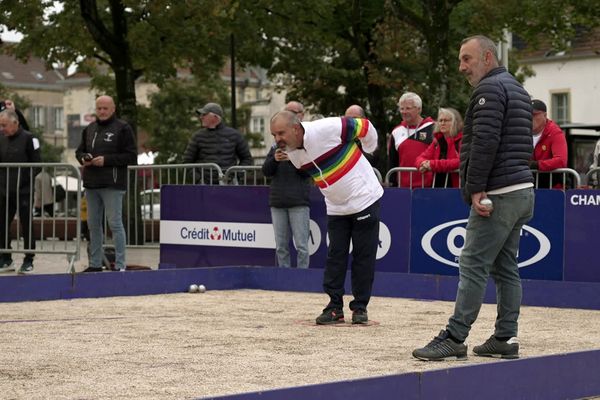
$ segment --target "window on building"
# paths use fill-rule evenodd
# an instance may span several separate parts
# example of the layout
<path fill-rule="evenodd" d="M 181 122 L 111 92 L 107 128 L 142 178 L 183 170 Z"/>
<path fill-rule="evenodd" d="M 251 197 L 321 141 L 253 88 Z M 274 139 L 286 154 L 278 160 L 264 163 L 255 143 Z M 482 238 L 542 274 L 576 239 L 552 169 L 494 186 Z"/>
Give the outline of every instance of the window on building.
<path fill-rule="evenodd" d="M 33 106 L 31 109 L 32 116 L 31 121 L 32 119 L 32 126 L 35 128 L 40 128 L 44 127 L 46 122 L 45 113 L 45 108 L 42 106 Z"/>
<path fill-rule="evenodd" d="M 54 125 L 54 129 L 55 131 L 62 130 L 64 129 L 64 125 L 63 118 L 64 116 L 62 107 L 55 107 L 54 109 L 53 107 Z"/>
<path fill-rule="evenodd" d="M 264 118 L 260 117 L 253 117 L 251 123 L 251 132 L 254 133 L 265 133 L 265 122 Z"/>
<path fill-rule="evenodd" d="M 563 92 L 561 93 L 553 93 L 551 100 L 551 119 L 555 121 L 558 125 L 570 122 L 570 101 L 568 92 Z"/>

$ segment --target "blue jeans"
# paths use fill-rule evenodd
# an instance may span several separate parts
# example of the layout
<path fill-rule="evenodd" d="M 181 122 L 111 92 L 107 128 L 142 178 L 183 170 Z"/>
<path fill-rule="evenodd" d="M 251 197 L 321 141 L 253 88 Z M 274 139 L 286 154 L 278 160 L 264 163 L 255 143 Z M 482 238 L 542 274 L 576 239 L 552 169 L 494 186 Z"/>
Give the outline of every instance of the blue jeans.
<path fill-rule="evenodd" d="M 497 308 L 497 316 L 494 335 L 498 337 L 510 337 L 517 336 L 522 291 L 517 262 L 521 227 L 533 217 L 534 195 L 533 189 L 524 189 L 504 194 L 487 196 L 493 201 L 494 209 L 490 217 L 481 217 L 471 208 L 467 226 L 465 244 L 460 256 L 459 263 L 460 276 L 455 306 L 454 314 L 450 319 L 446 329 L 457 339 L 465 340 L 479 313 L 483 300 L 488 278 L 491 274 L 496 286 Z"/>
<path fill-rule="evenodd" d="M 275 237 L 277 262 L 279 267 L 291 267 L 290 252 L 289 250 L 290 228 L 293 236 L 297 252 L 297 268 L 308 268 L 309 264 L 309 252 L 308 248 L 309 230 L 309 222 L 310 216 L 308 205 L 288 208 L 279 208 L 271 207 L 271 214 Z"/>
<path fill-rule="evenodd" d="M 112 233 L 115 249 L 115 269 L 125 269 L 125 252 L 126 240 L 125 231 L 122 218 L 123 198 L 126 191 L 107 188 L 100 189 L 86 189 L 86 195 L 88 206 L 87 210 L 88 216 L 88 224 L 90 235 L 90 253 L 89 255 L 91 267 L 101 267 L 103 259 L 103 244 L 104 240 L 103 223 L 103 217 L 105 212 L 109 228 Z"/>

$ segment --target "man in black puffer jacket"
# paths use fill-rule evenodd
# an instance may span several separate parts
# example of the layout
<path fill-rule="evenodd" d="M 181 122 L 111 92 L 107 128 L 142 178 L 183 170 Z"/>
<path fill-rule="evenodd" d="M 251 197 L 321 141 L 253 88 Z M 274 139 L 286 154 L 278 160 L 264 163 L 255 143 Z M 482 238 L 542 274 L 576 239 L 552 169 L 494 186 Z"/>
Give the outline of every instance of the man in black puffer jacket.
<path fill-rule="evenodd" d="M 83 272 L 97 272 L 102 271 L 103 250 L 103 215 L 105 214 L 113 237 L 115 248 L 115 269 L 122 271 L 126 269 L 125 258 L 125 250 L 126 240 L 122 217 L 123 199 L 127 189 L 127 166 L 137 164 L 137 149 L 135 137 L 132 128 L 126 122 L 115 117 L 115 104 L 111 96 L 99 96 L 96 101 L 96 111 L 97 121 L 90 124 L 83 130 L 81 142 L 76 150 L 76 158 L 84 166 L 83 173 L 83 185 L 86 189 L 86 196 L 88 208 L 88 225 L 90 233 L 90 266 Z"/>
<path fill-rule="evenodd" d="M 518 358 L 519 345 L 516 337 L 522 292 L 517 260 L 521 227 L 533 217 L 534 196 L 533 179 L 528 163 L 533 151 L 531 134 L 532 124 L 531 98 L 519 82 L 498 63 L 496 46 L 488 37 L 474 36 L 463 40 L 460 51 L 460 70 L 474 88 L 466 114 L 460 162 L 461 191 L 466 202 L 471 205 L 464 246 L 459 261 L 460 277 L 454 313 L 445 329 L 426 346 L 413 351 L 414 357 L 424 360 L 466 359 L 467 347 L 464 343 L 481 307 L 488 278 L 491 274 L 496 286 L 498 310 L 494 334 L 484 343 L 473 348 L 475 355 L 505 358 Z"/>
<path fill-rule="evenodd" d="M 209 103 L 196 111 L 202 123 L 203 128 L 195 133 L 188 144 L 183 156 L 183 163 L 216 163 L 224 173 L 231 166 L 240 165 L 252 165 L 253 161 L 248 144 L 241 133 L 223 123 L 223 111 L 221 105 L 214 103 Z M 202 167 L 196 177 L 196 183 L 209 184 L 219 184 L 219 178 L 216 172 Z"/>

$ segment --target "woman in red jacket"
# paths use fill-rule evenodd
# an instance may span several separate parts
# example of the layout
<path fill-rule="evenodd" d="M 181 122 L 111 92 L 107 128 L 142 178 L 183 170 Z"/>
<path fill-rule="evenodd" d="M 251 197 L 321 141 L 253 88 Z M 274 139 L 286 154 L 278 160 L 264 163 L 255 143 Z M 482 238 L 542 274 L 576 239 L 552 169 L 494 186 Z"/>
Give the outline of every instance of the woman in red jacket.
<path fill-rule="evenodd" d="M 428 171 L 435 173 L 426 184 L 429 187 L 459 187 L 459 178 L 458 173 L 454 172 L 459 168 L 459 161 L 460 146 L 462 138 L 463 121 L 459 112 L 452 108 L 439 108 L 438 116 L 434 130 L 434 139 L 427 149 L 417 157 L 415 165 L 422 174 Z"/>

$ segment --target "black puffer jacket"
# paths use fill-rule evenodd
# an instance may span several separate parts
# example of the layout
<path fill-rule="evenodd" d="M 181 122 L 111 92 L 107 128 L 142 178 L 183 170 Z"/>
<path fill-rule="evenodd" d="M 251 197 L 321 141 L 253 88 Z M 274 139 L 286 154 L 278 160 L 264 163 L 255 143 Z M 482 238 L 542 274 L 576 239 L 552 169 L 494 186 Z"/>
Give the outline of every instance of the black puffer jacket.
<path fill-rule="evenodd" d="M 296 169 L 290 161 L 276 161 L 274 157 L 275 148 L 273 147 L 268 154 L 262 167 L 263 174 L 268 177 L 272 177 L 269 198 L 269 206 L 277 208 L 287 208 L 301 206 L 310 206 L 309 197 L 311 181 L 312 180 L 308 174 L 302 170 Z"/>
<path fill-rule="evenodd" d="M 203 128 L 195 133 L 188 144 L 183 156 L 183 163 L 215 163 L 225 172 L 227 168 L 238 164 L 239 158 L 239 165 L 252 165 L 253 161 L 248 144 L 243 136 L 236 130 L 221 123 L 213 129 Z"/>
<path fill-rule="evenodd" d="M 113 116 L 106 120 L 94 122 L 87 126 L 82 132 L 81 142 L 76 151 L 76 158 L 81 163 L 84 155 L 89 152 L 93 157 L 104 156 L 104 167 L 86 166 L 83 172 L 83 187 L 92 189 L 105 188 L 111 188 L 121 190 L 127 190 L 127 165 L 137 165 L 137 146 L 133 131 L 127 123 Z"/>
<path fill-rule="evenodd" d="M 501 188 L 512 185 L 533 182 L 533 177 L 527 161 L 532 157 L 533 147 L 531 132 L 532 126 L 532 115 L 531 98 L 519 82 L 503 67 L 498 67 L 489 72 L 479 83 L 472 94 L 466 114 L 460 158 L 461 191 L 466 202 L 470 203 L 472 194 Z"/>

